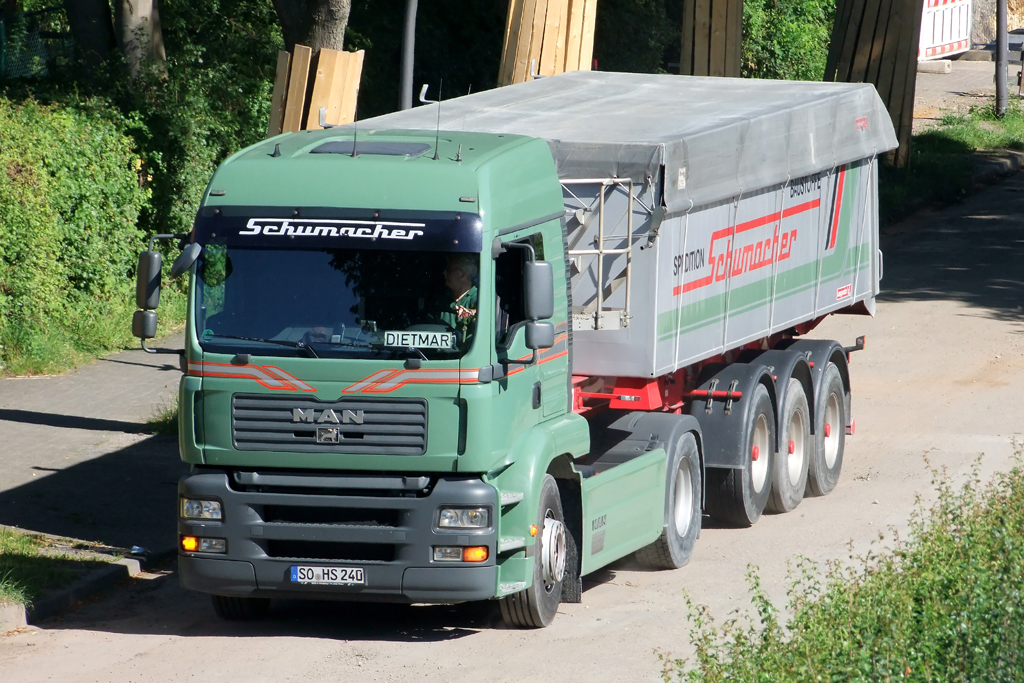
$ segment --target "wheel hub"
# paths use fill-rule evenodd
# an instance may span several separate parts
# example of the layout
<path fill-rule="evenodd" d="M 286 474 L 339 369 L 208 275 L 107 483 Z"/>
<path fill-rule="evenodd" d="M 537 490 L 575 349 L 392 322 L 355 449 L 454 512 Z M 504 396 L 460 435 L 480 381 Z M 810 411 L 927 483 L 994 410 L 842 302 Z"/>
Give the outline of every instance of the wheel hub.
<path fill-rule="evenodd" d="M 565 525 L 561 521 L 548 517 L 544 521 L 541 543 L 541 566 L 542 574 L 545 584 L 551 584 L 561 581 L 565 574 L 566 552 Z"/>

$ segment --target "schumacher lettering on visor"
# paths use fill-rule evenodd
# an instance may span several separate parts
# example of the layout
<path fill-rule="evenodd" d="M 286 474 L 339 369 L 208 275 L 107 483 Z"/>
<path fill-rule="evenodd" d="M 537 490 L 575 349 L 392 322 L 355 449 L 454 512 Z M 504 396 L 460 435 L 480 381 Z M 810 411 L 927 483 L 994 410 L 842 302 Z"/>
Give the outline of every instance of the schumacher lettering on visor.
<path fill-rule="evenodd" d="M 272 236 L 321 237 L 349 237 L 370 239 L 411 240 L 423 235 L 424 223 L 404 223 L 377 221 L 306 219 L 295 221 L 289 219 L 251 218 L 245 228 L 238 232 L 238 236 L 253 236 L 257 235 Z"/>

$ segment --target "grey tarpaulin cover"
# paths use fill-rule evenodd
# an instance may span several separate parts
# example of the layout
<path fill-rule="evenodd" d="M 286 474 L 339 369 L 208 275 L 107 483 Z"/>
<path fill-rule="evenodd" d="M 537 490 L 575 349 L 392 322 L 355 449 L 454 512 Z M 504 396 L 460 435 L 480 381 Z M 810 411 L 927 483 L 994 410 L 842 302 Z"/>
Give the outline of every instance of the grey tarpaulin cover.
<path fill-rule="evenodd" d="M 442 101 L 440 129 L 451 132 L 464 131 L 518 134 L 547 140 L 561 178 L 630 177 L 641 183 L 647 174 L 656 179 L 665 166 L 665 203 L 670 213 L 718 201 L 889 151 L 898 145 L 887 111 L 872 85 L 655 75 L 582 71 L 563 74 Z M 376 129 L 435 130 L 438 105 L 429 105 L 374 118 L 359 124 Z"/>

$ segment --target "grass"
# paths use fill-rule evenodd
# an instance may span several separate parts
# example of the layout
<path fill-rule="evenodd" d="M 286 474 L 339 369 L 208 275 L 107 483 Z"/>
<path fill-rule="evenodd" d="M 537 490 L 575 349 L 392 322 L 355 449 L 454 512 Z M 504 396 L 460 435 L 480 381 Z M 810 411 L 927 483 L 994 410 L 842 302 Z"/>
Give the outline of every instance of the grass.
<path fill-rule="evenodd" d="M 932 473 L 939 500 L 927 511 L 919 502 L 907 539 L 895 538 L 893 550 L 862 557 L 851 563 L 829 563 L 823 576 L 816 564 L 801 558 L 789 589 L 788 620 L 783 624 L 782 612 L 766 596 L 753 569 L 748 575 L 756 618 L 749 615 L 716 624 L 707 607 L 690 603 L 691 639 L 697 651 L 693 662 L 662 655 L 664 680 L 697 683 L 738 682 L 867 681 L 1019 681 L 1024 679 L 1024 472 L 1020 469 L 1021 449 L 1017 443 L 1017 466 L 982 486 L 976 464 L 971 481 L 956 489 L 944 471 Z"/>
<path fill-rule="evenodd" d="M 27 533 L 0 526 L 0 604 L 28 604 L 48 592 L 62 587 L 93 570 L 105 565 L 118 556 L 98 554 L 90 544 L 67 542 Z"/>
<path fill-rule="evenodd" d="M 168 402 L 160 408 L 155 416 L 146 422 L 151 432 L 158 435 L 169 435 L 176 436 L 178 431 L 179 408 L 178 405 L 178 395 L 175 393 Z"/>
<path fill-rule="evenodd" d="M 941 119 L 938 125 L 913 137 L 909 164 L 903 170 L 880 165 L 880 216 L 883 224 L 895 223 L 923 205 L 944 205 L 960 200 L 971 191 L 977 152 L 1000 149 L 1024 150 L 1024 112 L 1020 103 L 1014 100 L 1003 118 L 996 117 L 993 104 L 974 108 L 962 115 L 948 114 Z"/>

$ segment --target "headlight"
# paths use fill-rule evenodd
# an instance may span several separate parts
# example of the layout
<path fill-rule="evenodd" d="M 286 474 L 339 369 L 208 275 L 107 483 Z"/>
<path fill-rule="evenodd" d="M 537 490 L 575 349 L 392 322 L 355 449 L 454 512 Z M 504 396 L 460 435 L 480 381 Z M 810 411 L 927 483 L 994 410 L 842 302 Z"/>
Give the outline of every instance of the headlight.
<path fill-rule="evenodd" d="M 181 516 L 186 519 L 199 519 L 222 520 L 222 508 L 220 502 L 216 501 L 201 500 L 181 498 Z"/>
<path fill-rule="evenodd" d="M 438 526 L 441 528 L 486 528 L 490 526 L 489 513 L 489 508 L 441 508 L 439 518 Z"/>

